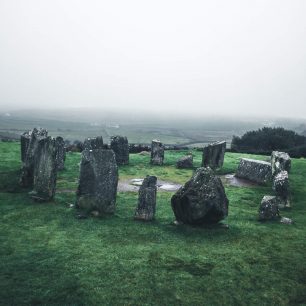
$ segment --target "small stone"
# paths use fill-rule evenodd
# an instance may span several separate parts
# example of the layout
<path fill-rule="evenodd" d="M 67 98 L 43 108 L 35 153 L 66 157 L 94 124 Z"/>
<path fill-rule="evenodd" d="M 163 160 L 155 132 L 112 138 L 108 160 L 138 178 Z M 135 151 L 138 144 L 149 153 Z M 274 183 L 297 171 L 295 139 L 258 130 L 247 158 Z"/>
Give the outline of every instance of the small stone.
<path fill-rule="evenodd" d="M 282 217 L 280 221 L 280 223 L 287 224 L 292 224 L 293 222 L 293 220 L 289 218 L 285 217 Z"/>
<path fill-rule="evenodd" d="M 95 217 L 98 217 L 100 215 L 99 211 L 95 210 L 91 212 L 91 215 Z"/>
<path fill-rule="evenodd" d="M 192 168 L 193 166 L 193 156 L 191 155 L 188 155 L 181 157 L 177 162 L 176 164 L 177 168 L 184 169 Z"/>
<path fill-rule="evenodd" d="M 264 196 L 261 202 L 259 209 L 259 219 L 260 221 L 264 221 L 275 220 L 280 218 L 279 207 L 278 208 L 279 201 L 277 197 L 273 196 Z"/>

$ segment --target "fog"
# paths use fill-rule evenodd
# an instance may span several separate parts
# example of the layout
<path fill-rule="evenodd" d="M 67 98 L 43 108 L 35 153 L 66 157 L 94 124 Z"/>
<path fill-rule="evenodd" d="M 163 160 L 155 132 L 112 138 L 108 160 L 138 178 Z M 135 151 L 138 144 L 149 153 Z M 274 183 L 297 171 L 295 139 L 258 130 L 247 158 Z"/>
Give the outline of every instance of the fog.
<path fill-rule="evenodd" d="M 132 110 L 179 114 L 249 116 L 276 116 L 297 117 L 306 116 L 306 0 L 222 1 L 181 1 L 175 0 L 133 1 L 77 1 L 73 0 L 57 1 L 32 1 L 0 0 L 0 105 L 2 109 L 35 108 L 65 108 L 69 107 L 106 108 Z"/>

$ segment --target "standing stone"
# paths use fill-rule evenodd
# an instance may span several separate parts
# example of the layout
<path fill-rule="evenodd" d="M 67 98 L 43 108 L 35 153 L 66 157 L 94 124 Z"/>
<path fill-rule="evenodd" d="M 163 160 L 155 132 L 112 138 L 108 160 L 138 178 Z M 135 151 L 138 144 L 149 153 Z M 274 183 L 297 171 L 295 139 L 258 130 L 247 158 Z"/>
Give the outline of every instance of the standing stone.
<path fill-rule="evenodd" d="M 20 138 L 21 146 L 21 161 L 24 162 L 25 162 L 27 151 L 30 142 L 31 136 L 31 131 L 27 131 L 22 134 Z"/>
<path fill-rule="evenodd" d="M 142 185 L 140 186 L 138 200 L 138 205 L 136 209 L 134 219 L 139 220 L 150 221 L 154 219 L 156 206 L 156 196 L 157 186 L 156 188 L 157 178 L 154 176 L 147 176 L 143 181 Z"/>
<path fill-rule="evenodd" d="M 247 179 L 254 182 L 261 184 L 264 184 L 270 181 L 271 181 L 272 177 L 271 164 L 268 162 L 263 161 L 244 158 L 240 158 L 240 162 L 235 176 L 241 178 Z"/>
<path fill-rule="evenodd" d="M 83 150 L 87 150 L 102 149 L 104 148 L 103 144 L 103 140 L 102 136 L 97 136 L 99 137 L 89 138 L 85 139 L 83 147 Z"/>
<path fill-rule="evenodd" d="M 21 154 L 22 156 L 22 167 L 20 181 L 21 186 L 25 187 L 29 187 L 33 186 L 34 174 L 34 162 L 38 146 L 39 140 L 46 138 L 48 134 L 47 130 L 40 128 L 34 128 L 32 131 L 28 132 L 28 135 L 23 135 L 22 140 Z M 30 140 L 26 140 L 27 137 Z"/>
<path fill-rule="evenodd" d="M 286 171 L 280 171 L 273 179 L 273 189 L 275 192 L 276 196 L 280 198 L 281 200 L 279 204 L 279 207 L 282 208 L 286 207 L 290 207 L 289 196 L 289 183 L 288 172 Z"/>
<path fill-rule="evenodd" d="M 127 165 L 129 162 L 129 146 L 128 142 L 127 137 L 119 136 L 113 136 L 112 138 L 111 136 L 111 141 L 110 148 L 114 151 L 116 159 L 117 164 L 120 165 Z"/>
<path fill-rule="evenodd" d="M 260 205 L 259 210 L 259 219 L 260 221 L 264 221 L 275 220 L 280 218 L 279 209 L 279 200 L 277 197 L 273 196 L 264 196 Z"/>
<path fill-rule="evenodd" d="M 56 154 L 57 170 L 62 170 L 64 169 L 64 165 L 66 156 L 65 145 L 64 139 L 62 137 L 58 136 L 56 139 Z"/>
<path fill-rule="evenodd" d="M 192 168 L 193 166 L 193 158 L 192 154 L 188 154 L 188 155 L 182 157 L 178 160 L 177 160 L 176 164 L 177 168 L 185 169 Z"/>
<path fill-rule="evenodd" d="M 202 163 L 202 167 L 210 167 L 211 169 L 215 169 L 220 168 L 223 166 L 224 158 L 226 147 L 226 142 L 224 141 L 220 141 L 222 142 L 217 142 L 210 144 L 203 149 Z"/>
<path fill-rule="evenodd" d="M 281 171 L 287 171 L 289 174 L 291 167 L 291 159 L 289 155 L 287 153 L 283 152 L 273 151 L 271 155 L 271 161 L 272 171 L 272 175 L 275 175 Z"/>
<path fill-rule="evenodd" d="M 35 200 L 40 201 L 49 201 L 53 199 L 55 193 L 57 172 L 56 151 L 57 151 L 55 139 L 50 137 L 43 138 L 38 141 L 37 152 L 36 150 L 34 165 L 34 186 L 33 191 L 29 193 L 31 197 Z"/>
<path fill-rule="evenodd" d="M 171 205 L 177 221 L 188 224 L 203 224 L 216 223 L 222 220 L 228 215 L 228 206 L 229 202 L 226 196 L 224 188 L 220 178 L 213 175 L 213 171 L 209 167 L 205 168 L 202 167 L 197 169 L 191 179 L 172 196 L 171 201 Z"/>
<path fill-rule="evenodd" d="M 86 211 L 86 212 L 97 211 L 102 214 L 110 214 L 115 212 L 116 195 L 117 191 L 118 177 L 118 169 L 115 158 L 115 154 L 112 150 L 102 149 L 97 149 L 93 150 L 84 150 L 82 153 L 82 158 L 80 166 L 80 174 L 77 195 L 76 207 Z"/>
<path fill-rule="evenodd" d="M 162 143 L 158 140 L 152 140 L 151 147 L 151 164 L 154 165 L 161 165 L 163 164 L 164 156 L 164 147 Z"/>

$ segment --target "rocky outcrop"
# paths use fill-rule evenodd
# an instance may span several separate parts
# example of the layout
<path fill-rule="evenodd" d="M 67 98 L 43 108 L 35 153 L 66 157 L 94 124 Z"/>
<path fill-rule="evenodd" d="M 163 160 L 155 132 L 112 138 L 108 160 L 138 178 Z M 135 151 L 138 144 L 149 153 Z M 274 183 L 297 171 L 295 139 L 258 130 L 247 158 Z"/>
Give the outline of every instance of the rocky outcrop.
<path fill-rule="evenodd" d="M 156 205 L 156 194 L 157 188 L 156 184 L 158 179 L 154 176 L 147 176 L 143 181 L 142 185 L 140 186 L 138 200 L 138 204 L 136 209 L 134 219 L 139 220 L 150 221 L 154 219 L 155 215 Z"/>
<path fill-rule="evenodd" d="M 273 151 L 271 155 L 271 161 L 272 171 L 272 175 L 276 175 L 281 171 L 287 171 L 289 174 L 291 167 L 291 159 L 289 155 L 287 153 L 283 152 Z"/>
<path fill-rule="evenodd" d="M 127 137 L 119 136 L 113 136 L 112 138 L 111 136 L 111 141 L 110 148 L 114 151 L 116 159 L 117 165 L 127 165 L 129 162 L 129 146 L 128 142 Z"/>
<path fill-rule="evenodd" d="M 275 196 L 269 196 L 267 195 L 263 197 L 259 210 L 259 220 L 262 221 L 276 220 L 280 218 L 279 207 L 279 199 Z"/>
<path fill-rule="evenodd" d="M 153 140 L 151 146 L 151 164 L 154 165 L 161 165 L 163 164 L 164 156 L 164 147 L 162 143 L 158 140 Z"/>
<path fill-rule="evenodd" d="M 177 168 L 187 169 L 189 168 L 193 168 L 193 158 L 192 154 L 188 154 L 188 155 L 182 157 L 178 160 L 177 160 L 176 164 Z"/>
<path fill-rule="evenodd" d="M 55 141 L 56 141 L 56 156 L 57 170 L 63 170 L 64 168 L 65 161 L 66 157 L 65 143 L 63 138 L 59 136 L 58 136 Z"/>
<path fill-rule="evenodd" d="M 272 175 L 271 164 L 267 162 L 263 161 L 244 158 L 241 158 L 236 174 L 236 177 L 247 179 L 254 182 L 261 184 L 264 184 L 272 180 Z"/>
<path fill-rule="evenodd" d="M 215 169 L 220 168 L 223 166 L 224 158 L 226 147 L 226 142 L 224 141 L 220 141 L 222 142 L 217 142 L 210 144 L 203 149 L 202 163 L 202 167 L 210 167 L 211 169 Z"/>
<path fill-rule="evenodd" d="M 226 196 L 225 191 L 220 178 L 215 176 L 210 168 L 205 168 L 198 168 L 190 180 L 174 194 L 171 200 L 171 205 L 177 221 L 188 224 L 203 224 L 216 223 L 222 220 L 228 215 L 228 206 L 229 202 Z"/>

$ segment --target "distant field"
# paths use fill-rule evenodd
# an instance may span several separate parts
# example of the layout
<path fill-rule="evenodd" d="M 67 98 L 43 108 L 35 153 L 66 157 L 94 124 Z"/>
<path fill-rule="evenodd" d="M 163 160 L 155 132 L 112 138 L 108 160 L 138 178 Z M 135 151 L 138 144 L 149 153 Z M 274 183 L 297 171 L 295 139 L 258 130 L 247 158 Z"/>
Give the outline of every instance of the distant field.
<path fill-rule="evenodd" d="M 170 204 L 172 193 L 158 192 L 156 220 L 149 223 L 135 222 L 133 216 L 137 201 L 137 192 L 118 193 L 116 212 L 114 216 L 81 220 L 75 218 L 76 211 L 68 205 L 74 203 L 81 153 L 67 153 L 66 169 L 58 174 L 57 194 L 54 202 L 42 204 L 31 202 L 26 191 L 17 185 L 20 172 L 20 143 L 0 143 L 0 301 L 0 305 L 306 305 L 306 238 L 305 207 L 306 188 L 305 183 L 306 163 L 305 159 L 293 159 L 290 181 L 292 194 L 292 208 L 281 214 L 294 219 L 294 225 L 284 225 L 277 222 L 261 223 L 257 221 L 258 208 L 263 195 L 272 193 L 271 186 L 243 187 L 224 186 L 229 200 L 229 217 L 223 222 L 229 225 L 229 229 L 219 228 L 207 228 L 173 225 L 174 216 Z M 186 152 L 166 151 L 164 166 L 150 166 L 148 156 L 130 154 L 130 165 L 120 167 L 119 176 L 124 179 L 142 177 L 148 174 L 157 175 L 159 179 L 183 183 L 191 177 L 193 170 L 180 170 L 175 167 L 175 161 Z M 235 171 L 241 155 L 265 160 L 269 157 L 226 153 L 224 166 L 219 173 L 231 173 Z M 194 151 L 195 168 L 201 165 L 201 152 Z"/>

